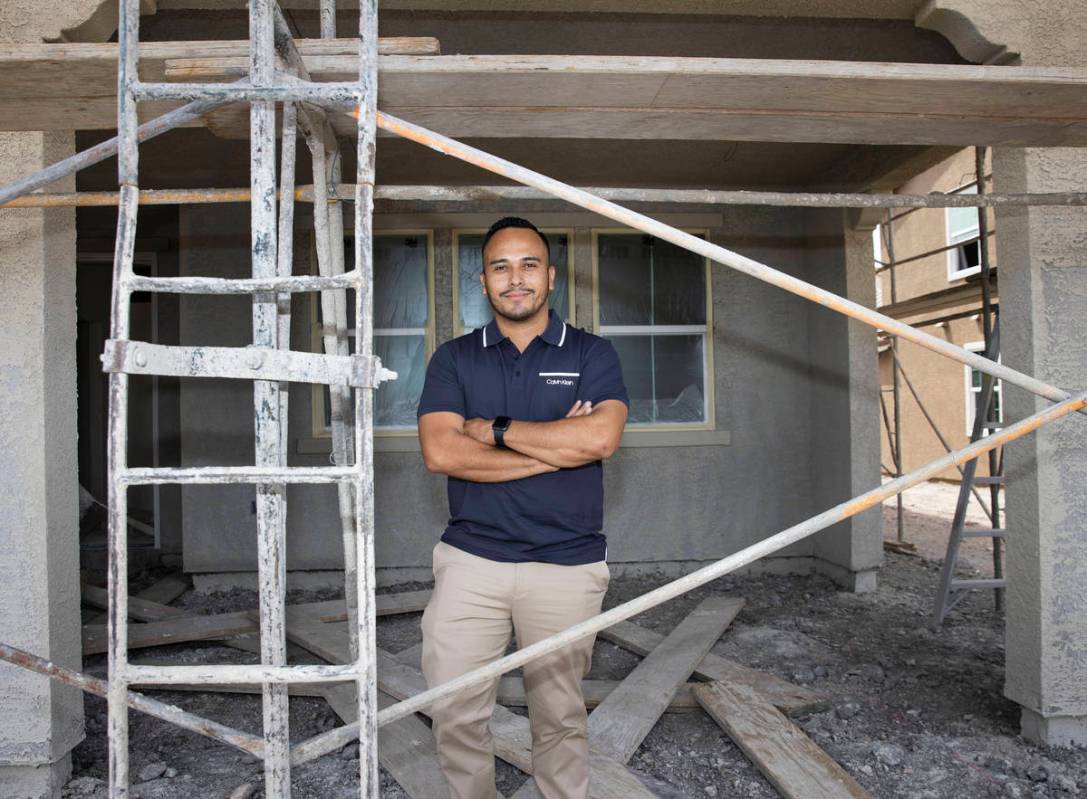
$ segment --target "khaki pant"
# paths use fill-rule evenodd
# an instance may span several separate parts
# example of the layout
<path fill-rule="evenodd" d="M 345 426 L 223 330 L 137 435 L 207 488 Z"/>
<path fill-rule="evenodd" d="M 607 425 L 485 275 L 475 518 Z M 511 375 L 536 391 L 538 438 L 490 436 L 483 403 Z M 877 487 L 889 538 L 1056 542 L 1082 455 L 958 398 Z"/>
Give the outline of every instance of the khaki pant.
<path fill-rule="evenodd" d="M 605 561 L 581 566 L 566 566 L 534 562 L 506 563 L 488 560 L 439 542 L 432 557 L 436 585 L 422 620 L 423 642 L 422 663 L 427 685 L 433 687 L 493 661 L 505 654 L 513 630 L 519 646 L 525 647 L 599 613 L 610 578 Z M 523 670 L 531 725 L 533 770 L 541 795 L 547 799 L 581 799 L 588 796 L 589 766 L 588 726 L 580 680 L 589 672 L 594 636 L 590 636 L 526 665 Z M 440 764 L 455 799 L 491 799 L 496 795 L 493 741 L 488 727 L 497 693 L 497 680 L 472 687 L 433 704 L 431 711 Z"/>

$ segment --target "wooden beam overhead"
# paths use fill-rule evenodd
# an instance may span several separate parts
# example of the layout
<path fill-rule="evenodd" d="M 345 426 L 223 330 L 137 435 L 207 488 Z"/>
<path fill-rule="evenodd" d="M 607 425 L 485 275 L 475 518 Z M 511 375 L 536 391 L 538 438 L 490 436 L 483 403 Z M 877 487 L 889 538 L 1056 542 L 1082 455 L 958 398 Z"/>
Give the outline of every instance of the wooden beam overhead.
<path fill-rule="evenodd" d="M 383 110 L 454 137 L 479 138 L 542 137 L 624 139 L 640 138 L 938 145 L 1087 146 L 1087 70 L 1066 68 L 654 57 L 596 56 L 458 56 L 382 55 L 379 103 Z M 13 129 L 108 128 L 114 126 L 114 44 L 88 45 L 37 45 L 0 48 L 0 125 Z M 149 43 L 141 48 L 142 79 L 235 79 L 242 74 L 238 42 Z M 349 80 L 355 75 L 355 55 L 333 53 L 343 40 L 325 44 L 304 40 L 298 43 L 315 78 Z M 354 124 L 345 117 L 338 123 L 346 135 Z M 231 135 L 230 125 L 218 124 L 218 132 Z M 233 134 L 248 135 L 242 125 Z"/>

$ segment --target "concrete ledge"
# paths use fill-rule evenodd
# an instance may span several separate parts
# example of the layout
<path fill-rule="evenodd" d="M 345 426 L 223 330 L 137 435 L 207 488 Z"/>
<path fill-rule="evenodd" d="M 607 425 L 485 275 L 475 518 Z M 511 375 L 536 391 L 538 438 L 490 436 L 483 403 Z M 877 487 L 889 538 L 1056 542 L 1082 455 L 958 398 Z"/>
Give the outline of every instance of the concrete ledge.
<path fill-rule="evenodd" d="M 871 569 L 852 571 L 844 567 L 820 558 L 814 558 L 814 571 L 826 576 L 846 590 L 855 593 L 865 593 L 874 592 L 877 587 L 877 569 Z"/>
<path fill-rule="evenodd" d="M 1021 707 L 1021 733 L 1024 738 L 1043 745 L 1050 746 L 1070 747 L 1087 745 L 1087 715 L 1078 715 L 1044 716 L 1031 708 Z"/>
<path fill-rule="evenodd" d="M 25 765 L 0 767 L 0 795 L 8 799 L 52 799 L 60 796 L 63 787 L 71 775 L 72 768 L 70 753 L 57 761 L 36 766 Z"/>

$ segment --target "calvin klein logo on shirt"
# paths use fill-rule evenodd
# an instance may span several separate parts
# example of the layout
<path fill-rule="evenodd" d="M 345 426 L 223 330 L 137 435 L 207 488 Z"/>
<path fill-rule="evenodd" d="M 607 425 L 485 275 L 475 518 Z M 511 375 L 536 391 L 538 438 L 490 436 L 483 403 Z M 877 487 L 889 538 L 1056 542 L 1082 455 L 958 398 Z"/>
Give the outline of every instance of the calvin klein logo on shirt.
<path fill-rule="evenodd" d="M 539 376 L 546 378 L 546 385 L 556 385 L 571 386 L 575 384 L 572 378 L 576 378 L 580 376 L 580 372 L 540 372 Z"/>

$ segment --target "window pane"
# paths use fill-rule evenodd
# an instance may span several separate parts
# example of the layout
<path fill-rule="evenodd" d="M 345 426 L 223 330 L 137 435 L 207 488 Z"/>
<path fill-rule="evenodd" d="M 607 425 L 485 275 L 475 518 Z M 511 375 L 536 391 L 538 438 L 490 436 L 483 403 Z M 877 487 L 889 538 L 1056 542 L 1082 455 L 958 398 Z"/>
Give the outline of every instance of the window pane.
<path fill-rule="evenodd" d="M 623 369 L 623 374 L 630 400 L 629 423 L 688 423 L 705 422 L 704 348 L 703 335 L 619 335 L 608 337 L 618 352 Z"/>
<path fill-rule="evenodd" d="M 598 237 L 599 316 L 601 325 L 641 325 L 652 324 L 652 237 L 635 234 L 603 234 Z"/>
<path fill-rule="evenodd" d="M 949 238 L 949 243 L 955 243 L 964 239 L 977 235 L 979 226 L 978 209 L 970 207 L 947 208 L 947 217 Z M 957 193 L 965 195 L 978 193 L 975 186 Z"/>
<path fill-rule="evenodd" d="M 425 336 L 374 336 L 375 353 L 386 367 L 398 373 L 397 380 L 382 383 L 375 393 L 375 425 L 379 427 L 397 426 L 412 427 L 416 424 L 416 411 L 424 380 L 426 360 Z"/>
<path fill-rule="evenodd" d="M 492 309 L 486 297 L 482 294 L 479 279 L 482 266 L 481 248 L 484 234 L 459 234 L 458 239 L 458 295 L 460 322 L 464 332 L 486 325 L 493 317 Z M 551 259 L 556 268 L 555 289 L 550 293 L 549 304 L 562 319 L 570 319 L 568 286 L 568 238 L 566 234 L 546 233 L 550 245 Z"/>
<path fill-rule="evenodd" d="M 641 325 L 704 324 L 706 320 L 705 262 L 702 257 L 667 242 L 639 234 L 603 234 L 598 237 L 598 265 L 600 324 L 605 325 Z"/>
<path fill-rule="evenodd" d="M 374 260 L 374 328 L 384 328 L 425 327 L 428 315 L 427 242 L 426 236 L 394 236 L 375 236 L 373 248 Z"/>
<path fill-rule="evenodd" d="M 705 261 L 701 256 L 662 240 L 655 240 L 653 246 L 654 324 L 661 325 L 686 324 L 705 324 L 706 318 Z"/>
<path fill-rule="evenodd" d="M 968 244 L 965 244 L 957 248 L 956 252 L 957 262 L 957 271 L 961 271 L 980 266 L 980 245 L 977 240 Z"/>

